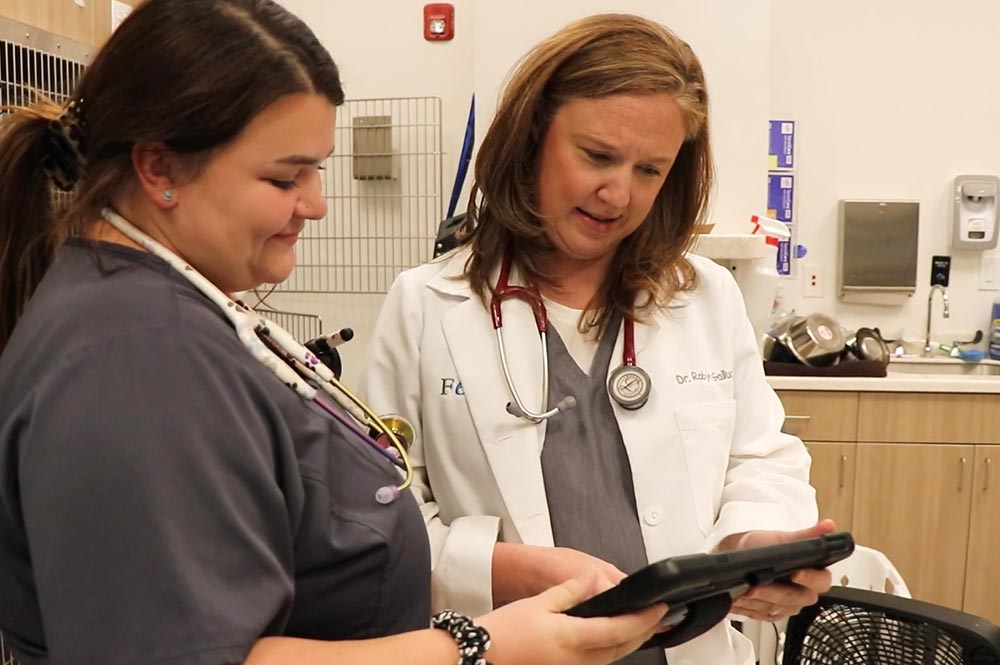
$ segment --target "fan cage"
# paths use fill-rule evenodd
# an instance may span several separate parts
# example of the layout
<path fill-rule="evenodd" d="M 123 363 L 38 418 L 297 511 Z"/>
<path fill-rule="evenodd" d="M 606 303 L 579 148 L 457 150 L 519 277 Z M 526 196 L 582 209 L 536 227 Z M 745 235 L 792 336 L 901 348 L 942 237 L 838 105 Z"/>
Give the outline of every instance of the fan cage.
<path fill-rule="evenodd" d="M 789 629 L 783 662 L 789 665 L 961 665 L 966 662 L 962 645 L 943 630 L 930 623 L 895 618 L 884 612 L 836 603 L 825 607 L 814 606 L 811 610 L 814 617 L 799 634 Z"/>

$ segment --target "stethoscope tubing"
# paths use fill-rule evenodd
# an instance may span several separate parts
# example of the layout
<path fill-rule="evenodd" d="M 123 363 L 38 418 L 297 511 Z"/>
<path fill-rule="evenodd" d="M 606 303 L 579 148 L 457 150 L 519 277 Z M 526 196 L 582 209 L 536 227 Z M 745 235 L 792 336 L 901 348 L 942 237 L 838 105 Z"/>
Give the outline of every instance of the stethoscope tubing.
<path fill-rule="evenodd" d="M 352 413 L 350 418 L 335 409 L 316 393 L 311 401 L 315 403 L 318 407 L 360 438 L 370 447 L 405 471 L 406 469 L 402 459 L 394 447 L 385 448 L 358 427 L 355 421 L 357 417 Z M 309 372 L 306 367 L 296 364 L 299 370 Z M 272 321 L 264 320 L 273 325 Z"/>
<path fill-rule="evenodd" d="M 370 447 L 384 456 L 397 466 L 405 471 L 406 469 L 404 462 L 398 452 L 394 447 L 386 448 L 379 444 L 364 432 L 349 418 L 340 413 L 324 400 L 320 399 L 318 396 L 313 400 L 317 406 L 359 437 Z"/>
<path fill-rule="evenodd" d="M 535 423 L 539 423 L 557 414 L 562 409 L 558 407 L 551 409 L 547 409 L 548 382 L 549 373 L 548 368 L 547 337 L 545 332 L 539 332 L 542 346 L 542 397 L 541 410 L 538 414 L 530 411 L 525 405 L 517 391 L 513 382 L 506 356 L 502 333 L 502 328 L 496 328 L 497 342 L 503 373 L 516 408 L 508 404 L 507 411 L 513 415 L 525 418 Z"/>
<path fill-rule="evenodd" d="M 325 412 L 329 414 L 394 464 L 401 467 L 405 473 L 402 483 L 389 489 L 391 496 L 380 489 L 376 496 L 379 503 L 388 503 L 412 484 L 413 470 L 406 450 L 393 431 L 361 400 L 345 387 L 317 357 L 280 326 L 229 297 L 205 277 L 175 254 L 133 225 L 112 209 L 104 207 L 102 216 L 118 230 L 152 254 L 165 261 L 190 282 L 220 309 L 233 326 L 238 338 L 251 355 L 303 398 L 313 401 Z M 307 378 L 314 381 L 355 419 L 368 425 L 390 440 L 391 448 L 382 446 L 323 400 L 318 399 L 317 390 L 307 383 Z M 277 348 L 273 351 L 259 336 L 267 338 Z"/>
<path fill-rule="evenodd" d="M 548 394 L 549 367 L 547 345 L 548 320 L 544 303 L 534 292 L 522 286 L 510 286 L 509 275 L 512 263 L 512 252 L 509 248 L 505 253 L 496 285 L 490 303 L 491 316 L 496 335 L 501 365 L 508 388 L 514 403 L 507 408 L 508 412 L 518 417 L 522 417 L 534 423 L 539 423 L 554 416 L 562 410 L 562 403 L 551 410 L 547 408 Z M 502 332 L 502 301 L 508 298 L 516 298 L 528 304 L 532 309 L 541 343 L 542 361 L 541 409 L 537 413 L 528 409 L 516 389 L 508 364 Z"/>
<path fill-rule="evenodd" d="M 571 395 L 563 399 L 553 409 L 548 409 L 549 362 L 547 346 L 547 334 L 549 325 L 545 304 L 536 292 L 524 286 L 510 286 L 509 279 L 513 258 L 512 248 L 508 247 L 504 254 L 496 284 L 489 305 L 491 318 L 496 335 L 499 357 L 504 376 L 513 404 L 508 403 L 506 409 L 510 414 L 538 424 L 565 410 L 575 407 L 577 401 Z M 526 407 L 515 386 L 509 367 L 502 331 L 503 325 L 502 302 L 510 298 L 520 299 L 532 308 L 540 339 L 542 356 L 541 409 L 536 413 Z M 629 396 L 617 384 L 613 386 L 609 383 L 609 391 L 613 399 L 623 407 L 632 410 L 643 407 L 648 397 L 650 381 L 647 373 L 637 367 L 634 336 L 634 321 L 627 313 L 623 320 L 623 364 L 612 376 L 619 376 L 623 368 L 631 368 L 625 382 L 643 386 L 643 393 Z"/>
<path fill-rule="evenodd" d="M 636 358 L 634 335 L 634 323 L 630 317 L 626 316 L 623 325 L 623 366 L 630 367 L 635 367 L 637 363 Z"/>

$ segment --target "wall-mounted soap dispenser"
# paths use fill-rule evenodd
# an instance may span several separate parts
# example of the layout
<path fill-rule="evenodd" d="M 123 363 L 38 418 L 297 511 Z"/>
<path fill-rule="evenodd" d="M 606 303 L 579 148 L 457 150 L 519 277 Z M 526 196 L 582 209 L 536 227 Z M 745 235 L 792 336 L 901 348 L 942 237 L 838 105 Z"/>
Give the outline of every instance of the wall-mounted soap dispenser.
<path fill-rule="evenodd" d="M 973 175 L 955 177 L 952 247 L 960 249 L 988 250 L 997 247 L 998 220 L 998 194 L 1000 194 L 1000 180 L 995 176 Z"/>

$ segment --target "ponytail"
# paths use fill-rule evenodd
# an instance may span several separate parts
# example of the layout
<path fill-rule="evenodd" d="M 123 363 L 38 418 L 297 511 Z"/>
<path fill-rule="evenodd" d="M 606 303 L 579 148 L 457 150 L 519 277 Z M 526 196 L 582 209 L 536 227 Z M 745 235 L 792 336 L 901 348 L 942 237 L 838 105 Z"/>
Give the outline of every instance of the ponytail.
<path fill-rule="evenodd" d="M 60 244 L 70 236 L 87 237 L 89 226 L 99 221 L 102 209 L 135 181 L 130 152 L 139 141 L 160 141 L 196 166 L 215 149 L 233 140 L 259 112 L 289 94 L 320 94 L 336 106 L 344 102 L 344 94 L 336 65 L 309 27 L 272 0 L 147 0 L 136 7 L 84 70 L 65 108 L 45 99 L 27 108 L 0 108 L 0 354 Z M 53 197 L 54 188 L 73 191 L 71 198 Z M 144 76 L 135 76 L 135 62 L 144 62 Z"/>
<path fill-rule="evenodd" d="M 52 186 L 44 168 L 49 143 L 48 136 L 51 123 L 58 120 L 62 113 L 61 107 L 46 99 L 30 107 L 5 107 L 6 114 L 0 117 L 0 353 L 9 339 L 15 324 L 51 262 L 59 237 Z"/>

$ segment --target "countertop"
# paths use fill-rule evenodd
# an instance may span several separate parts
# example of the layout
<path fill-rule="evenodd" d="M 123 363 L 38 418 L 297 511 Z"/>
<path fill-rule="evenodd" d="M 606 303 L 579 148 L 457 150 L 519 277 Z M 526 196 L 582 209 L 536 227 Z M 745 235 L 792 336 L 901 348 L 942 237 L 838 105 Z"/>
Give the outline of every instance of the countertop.
<path fill-rule="evenodd" d="M 989 358 L 977 361 L 968 361 L 946 356 L 923 357 L 913 354 L 891 357 L 886 377 L 804 376 L 768 376 L 767 380 L 774 390 L 881 392 L 956 393 L 977 394 L 1000 394 L 1000 361 Z"/>
<path fill-rule="evenodd" d="M 923 374 L 890 374 L 885 377 L 804 377 L 768 376 L 767 381 L 774 390 L 830 391 L 955 393 L 977 393 L 1000 394 L 1000 376 L 982 376 Z"/>
<path fill-rule="evenodd" d="M 695 236 L 695 243 L 691 249 L 692 253 L 713 259 L 754 259 L 764 257 L 766 250 L 765 235 L 743 234 L 723 234 L 700 234 Z"/>

